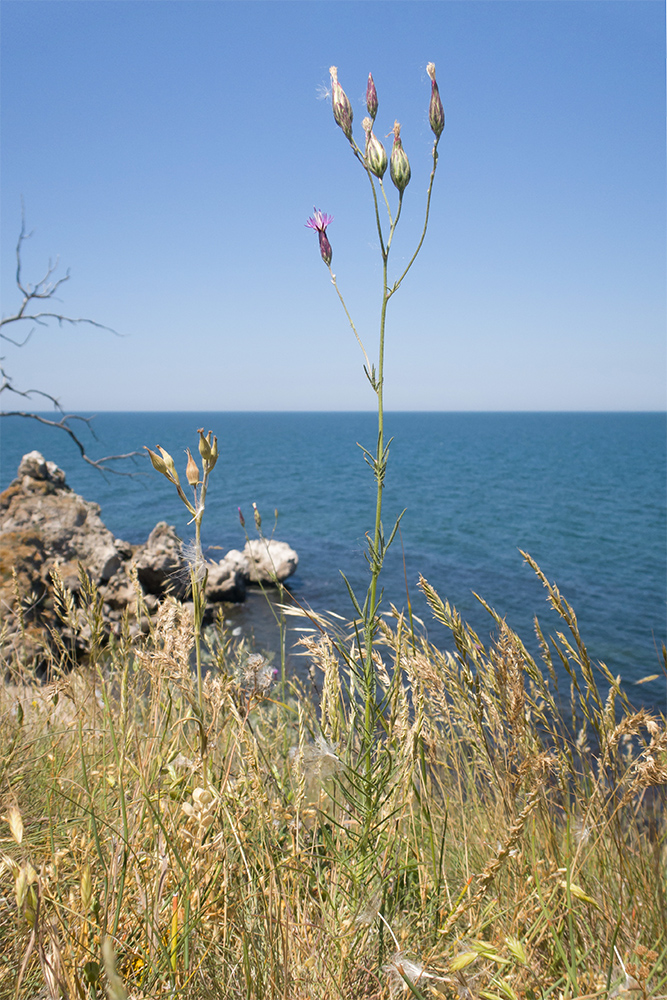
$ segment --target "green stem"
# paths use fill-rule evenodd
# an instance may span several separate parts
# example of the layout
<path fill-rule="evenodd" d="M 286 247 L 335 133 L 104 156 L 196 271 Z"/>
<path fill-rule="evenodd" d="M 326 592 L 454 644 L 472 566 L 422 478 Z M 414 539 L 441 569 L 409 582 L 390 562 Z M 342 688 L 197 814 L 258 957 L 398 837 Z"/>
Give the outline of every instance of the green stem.
<path fill-rule="evenodd" d="M 199 711 L 201 716 L 203 705 L 202 677 L 201 662 L 201 627 L 203 620 L 201 601 L 202 596 L 198 574 L 202 557 L 201 546 L 201 521 L 199 515 L 195 521 L 196 534 L 195 541 L 195 563 L 191 570 L 192 578 L 192 591 L 194 610 L 195 644 Z"/>
<path fill-rule="evenodd" d="M 375 384 L 378 406 L 378 433 L 375 470 L 377 488 L 376 497 L 376 510 L 372 553 L 371 580 L 365 628 L 365 757 L 366 777 L 369 784 L 369 796 L 372 765 L 373 708 L 376 698 L 376 688 L 372 657 L 374 637 L 377 625 L 376 607 L 378 582 L 385 553 L 380 551 L 382 532 L 381 520 L 386 456 L 384 442 L 384 396 L 383 392 L 386 316 L 388 302 L 391 295 L 387 282 L 388 258 L 394 233 L 400 217 L 404 192 L 400 192 L 396 216 L 392 222 L 385 250 L 383 250 L 382 301 L 380 320 L 378 364 L 377 378 Z"/>
<path fill-rule="evenodd" d="M 390 205 L 386 194 L 382 178 L 379 178 L 379 184 L 384 200 L 388 214 L 390 226 L 393 226 L 393 222 L 392 217 Z"/>
<path fill-rule="evenodd" d="M 191 569 L 191 586 L 193 603 L 194 633 L 196 660 L 198 705 L 197 710 L 197 718 L 204 784 L 206 784 L 206 735 L 204 727 L 201 638 L 206 599 L 205 594 L 207 573 L 200 577 L 203 564 L 203 557 L 201 545 L 201 521 L 203 516 L 207 482 L 207 475 L 205 475 L 195 517 L 195 548 L 194 563 Z"/>
<path fill-rule="evenodd" d="M 439 142 L 439 137 L 435 139 L 433 149 L 433 164 L 430 176 L 428 190 L 424 225 L 419 243 L 413 255 L 405 269 L 399 278 L 394 283 L 391 289 L 388 293 L 389 298 L 396 292 L 419 254 L 425 238 L 429 219 L 431 198 L 434 179 L 438 161 L 437 147 Z"/>
<path fill-rule="evenodd" d="M 382 498 L 384 479 L 384 471 L 381 466 L 384 461 L 384 422 L 383 381 L 386 313 L 388 301 L 387 276 L 387 259 L 389 243 L 398 217 L 398 213 L 390 233 L 387 250 L 383 255 L 383 291 L 380 324 L 378 369 L 375 389 L 378 403 L 378 433 L 375 470 L 377 489 L 373 549 L 372 547 L 371 582 L 364 630 L 365 634 L 365 715 L 364 719 L 365 741 L 365 766 L 367 786 L 367 805 L 371 795 L 370 785 L 372 770 L 373 711 L 376 695 L 372 653 L 376 624 L 377 585 L 382 566 L 382 554 L 380 550 L 382 506 Z"/>
<path fill-rule="evenodd" d="M 367 353 L 354 324 L 342 295 L 338 287 L 336 277 L 329 263 L 328 268 L 332 283 L 336 291 L 352 330 L 364 356 L 367 373 L 370 379 L 372 367 Z"/>

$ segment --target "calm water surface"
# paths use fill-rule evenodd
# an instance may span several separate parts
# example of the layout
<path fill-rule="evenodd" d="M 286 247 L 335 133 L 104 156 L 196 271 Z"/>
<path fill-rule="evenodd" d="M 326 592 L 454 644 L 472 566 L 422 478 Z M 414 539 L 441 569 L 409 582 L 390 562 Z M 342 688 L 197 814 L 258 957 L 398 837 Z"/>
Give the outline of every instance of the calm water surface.
<path fill-rule="evenodd" d="M 532 620 L 536 614 L 547 632 L 560 627 L 545 602 L 545 591 L 518 551 L 528 551 L 574 607 L 591 655 L 622 675 L 633 700 L 666 708 L 665 678 L 635 687 L 637 679 L 660 672 L 659 649 L 666 638 L 667 558 L 666 418 L 664 414 L 440 413 L 393 413 L 386 416 L 388 436 L 393 435 L 385 492 L 384 524 L 387 533 L 404 507 L 400 538 L 388 555 L 384 577 L 385 604 L 406 605 L 406 577 L 414 607 L 434 641 L 450 646 L 445 630 L 433 622 L 415 585 L 420 573 L 485 637 L 493 624 L 471 592 L 476 591 L 518 630 L 529 648 L 535 649 Z M 289 584 L 298 600 L 347 615 L 351 608 L 340 569 L 361 594 L 366 589 L 365 532 L 373 525 L 375 488 L 357 442 L 373 450 L 376 417 L 369 413 L 102 413 L 93 422 L 99 442 L 90 441 L 90 453 L 101 455 L 163 445 L 178 460 L 186 446 L 195 447 L 197 426 L 218 434 L 221 457 L 212 478 L 204 524 L 204 543 L 224 549 L 244 546 L 237 510 L 240 506 L 252 526 L 252 501 L 258 504 L 268 534 L 278 509 L 276 535 L 298 550 L 301 565 Z M 102 476 L 82 463 L 67 437 L 28 421 L 8 417 L 0 422 L 0 484 L 3 488 L 14 478 L 21 455 L 35 447 L 65 470 L 72 489 L 101 504 L 103 520 L 118 537 L 141 543 L 160 518 L 174 524 L 183 538 L 189 534 L 185 512 L 168 483 L 140 461 L 137 467 L 150 474 L 133 479 Z M 257 628 L 262 642 L 271 643 L 269 620 L 254 602 L 233 614 L 243 628 Z"/>

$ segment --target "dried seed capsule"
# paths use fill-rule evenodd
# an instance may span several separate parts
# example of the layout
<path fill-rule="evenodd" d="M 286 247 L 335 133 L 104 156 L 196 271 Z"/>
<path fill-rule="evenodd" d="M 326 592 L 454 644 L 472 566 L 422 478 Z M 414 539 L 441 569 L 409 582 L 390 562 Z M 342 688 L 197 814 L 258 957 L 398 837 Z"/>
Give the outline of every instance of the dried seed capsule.
<path fill-rule="evenodd" d="M 186 469 L 186 477 L 189 484 L 194 487 L 200 482 L 200 478 L 199 469 L 188 448 L 186 450 L 188 458 Z"/>

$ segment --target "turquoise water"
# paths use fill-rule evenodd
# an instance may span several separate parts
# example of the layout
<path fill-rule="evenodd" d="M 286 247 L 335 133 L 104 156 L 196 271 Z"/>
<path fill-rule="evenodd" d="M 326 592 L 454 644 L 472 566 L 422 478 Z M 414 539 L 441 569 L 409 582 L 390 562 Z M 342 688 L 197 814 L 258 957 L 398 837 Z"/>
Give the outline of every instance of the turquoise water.
<path fill-rule="evenodd" d="M 471 592 L 479 592 L 535 648 L 532 619 L 537 614 L 546 631 L 558 627 L 542 588 L 517 550 L 529 551 L 574 607 L 592 658 L 601 659 L 630 686 L 645 675 L 660 673 L 659 649 L 666 638 L 667 556 L 667 439 L 665 414 L 473 413 L 390 413 L 386 418 L 388 436 L 393 435 L 386 484 L 384 522 L 387 534 L 400 510 L 407 508 L 401 527 L 406 574 L 415 612 L 424 619 L 432 640 L 449 645 L 445 631 L 432 621 L 415 585 L 420 572 L 485 637 L 493 624 Z M 340 569 L 361 594 L 366 590 L 365 533 L 374 523 L 374 485 L 357 442 L 372 450 L 376 434 L 374 416 L 369 413 L 102 413 L 93 422 L 99 442 L 90 441 L 90 453 L 100 455 L 162 445 L 178 459 L 186 446 L 196 447 L 196 427 L 212 428 L 219 438 L 221 457 L 213 475 L 205 519 L 204 542 L 225 549 L 244 546 L 236 508 L 240 506 L 252 527 L 252 501 L 257 501 L 267 533 L 271 532 L 275 507 L 280 512 L 275 536 L 290 543 L 299 553 L 301 566 L 289 584 L 299 600 L 346 615 L 351 608 Z M 166 519 L 186 538 L 188 518 L 168 483 L 140 461 L 139 468 L 151 474 L 135 479 L 103 476 L 83 464 L 66 436 L 15 417 L 1 420 L 0 485 L 4 488 L 14 476 L 22 453 L 35 448 L 65 469 L 70 486 L 101 505 L 104 522 L 118 536 L 132 542 L 144 541 L 157 520 Z M 404 606 L 406 589 L 401 542 L 398 538 L 387 559 L 384 576 L 385 602 Z M 630 688 L 632 700 L 665 708 L 665 679 Z"/>

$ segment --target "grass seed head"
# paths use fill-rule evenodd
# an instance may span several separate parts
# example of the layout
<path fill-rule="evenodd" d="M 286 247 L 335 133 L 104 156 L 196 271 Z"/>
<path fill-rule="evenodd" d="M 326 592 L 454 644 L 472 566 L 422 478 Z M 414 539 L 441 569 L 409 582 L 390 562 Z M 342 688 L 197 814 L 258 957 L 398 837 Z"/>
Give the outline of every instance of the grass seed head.
<path fill-rule="evenodd" d="M 23 839 L 24 829 L 21 814 L 19 810 L 16 806 L 11 806 L 7 811 L 6 815 L 0 817 L 9 825 L 11 836 L 16 843 L 20 845 Z"/>

